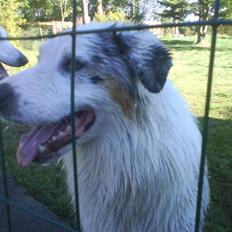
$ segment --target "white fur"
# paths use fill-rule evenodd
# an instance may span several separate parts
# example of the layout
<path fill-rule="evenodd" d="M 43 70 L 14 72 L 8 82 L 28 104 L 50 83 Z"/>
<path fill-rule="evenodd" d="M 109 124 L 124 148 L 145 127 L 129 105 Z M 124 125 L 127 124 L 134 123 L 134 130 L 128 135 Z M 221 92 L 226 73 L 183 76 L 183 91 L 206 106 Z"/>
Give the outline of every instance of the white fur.
<path fill-rule="evenodd" d="M 111 125 L 107 125 L 107 135 L 97 143 L 78 146 L 78 171 L 80 195 L 80 210 L 85 231 L 122 231 L 141 232 L 148 231 L 187 232 L 194 231 L 194 225 L 196 205 L 197 181 L 199 166 L 201 136 L 194 119 L 183 100 L 168 81 L 160 94 L 151 96 L 152 103 L 149 107 L 148 120 L 143 121 L 140 126 L 128 121 L 123 123 L 124 118 L 110 118 Z M 63 157 L 68 174 L 68 184 L 69 190 L 74 197 L 73 180 L 72 159 L 71 155 Z M 203 205 L 206 209 L 208 202 L 208 193 L 204 192 Z"/>
<path fill-rule="evenodd" d="M 15 66 L 21 66 L 28 62 L 26 58 L 20 51 L 10 44 L 8 40 L 0 40 L 0 62 L 2 62 L 8 65 Z M 8 36 L 8 35 L 4 28 L 0 27 L 0 38 L 7 38 Z"/>
<path fill-rule="evenodd" d="M 201 143 L 201 137 L 196 120 L 192 115 L 184 101 L 169 80 L 159 94 L 153 94 L 146 90 L 142 84 L 138 83 L 138 94 L 146 104 L 140 120 L 132 120 L 124 115 L 120 106 L 112 98 L 105 87 L 91 84 L 88 79 L 95 71 L 88 69 L 84 72 L 80 71 L 77 76 L 76 89 L 76 110 L 83 105 L 89 105 L 96 110 L 96 121 L 94 125 L 77 143 L 78 175 L 81 219 L 84 232 L 194 232 L 194 226 Z M 58 70 L 60 59 L 64 53 L 71 52 L 71 38 L 66 36 L 50 40 L 41 50 L 41 58 L 39 64 L 33 68 L 20 73 L 5 81 L 11 85 L 19 96 L 18 114 L 9 118 L 29 124 L 37 124 L 54 122 L 70 113 L 70 79 L 68 74 L 64 74 Z M 96 52 L 91 50 L 91 40 L 95 35 L 82 35 L 77 37 L 77 56 L 89 60 L 89 54 Z M 63 157 L 69 191 L 74 200 L 73 170 L 72 165 L 72 155 L 68 154 Z M 202 211 L 207 210 L 208 200 L 208 185 L 206 175 L 203 193 Z M 139 49 L 147 48 L 150 40 L 154 40 L 150 32 L 140 32 L 139 36 L 142 40 L 144 35 L 146 43 Z M 137 112 L 140 106 L 136 101 L 132 109 Z M 90 29 L 97 25 L 90 25 Z M 134 55 L 139 57 L 139 52 Z"/>

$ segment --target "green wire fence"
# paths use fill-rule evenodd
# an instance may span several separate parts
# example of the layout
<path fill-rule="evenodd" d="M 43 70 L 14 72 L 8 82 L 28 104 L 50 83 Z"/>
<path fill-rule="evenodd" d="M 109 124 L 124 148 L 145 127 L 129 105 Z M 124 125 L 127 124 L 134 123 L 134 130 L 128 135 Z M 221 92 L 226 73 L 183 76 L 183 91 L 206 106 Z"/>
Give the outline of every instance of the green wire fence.
<path fill-rule="evenodd" d="M 18 37 L 0 38 L 0 40 L 33 40 L 45 38 L 50 38 L 70 35 L 72 38 L 72 61 L 71 84 L 71 100 L 72 132 L 73 140 L 72 138 L 73 161 L 75 195 L 76 219 L 76 230 L 70 227 L 57 221 L 45 217 L 26 208 L 9 198 L 8 183 L 7 179 L 5 161 L 3 144 L 2 133 L 2 126 L 0 120 L 0 154 L 2 166 L 2 171 L 4 191 L 4 196 L 0 196 L 0 202 L 6 205 L 7 226 L 8 232 L 13 232 L 12 228 L 11 211 L 11 207 L 28 214 L 38 219 L 43 220 L 58 227 L 71 232 L 77 231 L 82 232 L 80 220 L 79 204 L 78 185 L 77 170 L 78 156 L 76 156 L 75 124 L 75 103 L 74 99 L 75 89 L 75 67 L 76 45 L 76 37 L 80 34 L 84 34 L 106 32 L 124 31 L 135 30 L 140 30 L 156 28 L 164 28 L 197 26 L 204 25 L 208 25 L 212 27 L 212 34 L 210 56 L 208 74 L 208 80 L 206 94 L 205 109 L 203 127 L 203 137 L 201 158 L 199 170 L 198 193 L 197 195 L 195 225 L 195 232 L 200 231 L 200 224 L 202 192 L 205 168 L 208 131 L 209 112 L 210 106 L 211 93 L 215 52 L 216 46 L 217 30 L 220 25 L 232 25 L 232 20 L 227 20 L 219 18 L 220 0 L 215 0 L 214 13 L 212 19 L 205 21 L 184 22 L 178 23 L 167 23 L 151 25 L 133 25 L 103 29 L 91 30 L 84 30 L 80 31 L 76 30 L 76 21 L 77 13 L 76 15 L 77 1 L 73 0 L 73 19 L 72 17 L 73 25 L 72 30 L 68 32 L 64 32 L 56 34 L 42 36 Z"/>

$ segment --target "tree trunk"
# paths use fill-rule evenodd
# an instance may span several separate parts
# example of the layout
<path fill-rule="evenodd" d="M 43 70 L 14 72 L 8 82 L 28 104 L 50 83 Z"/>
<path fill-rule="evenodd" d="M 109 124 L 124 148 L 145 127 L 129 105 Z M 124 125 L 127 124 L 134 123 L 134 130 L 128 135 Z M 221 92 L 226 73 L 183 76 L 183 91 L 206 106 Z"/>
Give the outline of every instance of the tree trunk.
<path fill-rule="evenodd" d="M 99 15 L 103 15 L 103 9 L 102 0 L 97 0 L 96 4 L 97 6 L 96 13 Z"/>
<path fill-rule="evenodd" d="M 207 33 L 207 29 L 208 29 L 207 25 L 203 25 L 198 27 L 197 39 L 197 43 L 203 43 Z"/>
<path fill-rule="evenodd" d="M 86 24 L 90 22 L 90 18 L 88 14 L 88 5 L 89 1 L 87 0 L 82 0 L 82 16 L 83 24 Z"/>
<path fill-rule="evenodd" d="M 62 29 L 63 27 L 63 26 L 65 19 L 67 16 L 67 0 L 61 0 L 60 3 L 60 9 L 61 17 Z"/>
<path fill-rule="evenodd" d="M 199 6 L 198 11 L 199 9 L 199 21 L 204 21 L 208 20 L 209 16 L 210 7 L 210 3 L 209 3 L 206 1 L 199 0 L 198 2 Z M 200 25 L 202 26 L 198 26 L 197 33 L 197 43 L 203 43 L 207 33 L 208 26 L 206 25 Z"/>
<path fill-rule="evenodd" d="M 173 30 L 173 37 L 179 37 L 179 28 L 178 27 L 174 27 Z M 174 20 L 174 23 L 178 23 L 178 21 L 176 20 Z"/>
<path fill-rule="evenodd" d="M 63 28 L 63 23 L 65 18 L 64 13 L 63 3 L 61 2 L 60 1 L 60 6 L 61 20 L 62 26 Z"/>

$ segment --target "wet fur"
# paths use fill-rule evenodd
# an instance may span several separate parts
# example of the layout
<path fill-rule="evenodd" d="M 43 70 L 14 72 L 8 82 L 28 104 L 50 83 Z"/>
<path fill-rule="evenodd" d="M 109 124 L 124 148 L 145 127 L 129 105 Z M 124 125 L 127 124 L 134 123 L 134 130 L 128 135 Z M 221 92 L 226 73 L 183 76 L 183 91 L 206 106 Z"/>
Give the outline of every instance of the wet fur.
<path fill-rule="evenodd" d="M 93 127 L 81 138 L 77 142 L 79 192 L 80 200 L 80 214 L 84 232 L 190 232 L 194 231 L 194 225 L 201 143 L 201 137 L 196 120 L 183 99 L 175 89 L 170 81 L 166 80 L 171 64 L 171 57 L 164 45 L 154 37 L 152 32 L 138 32 L 106 33 L 91 35 L 82 35 L 77 37 L 77 55 L 86 68 L 77 72 L 76 81 L 76 109 L 88 105 L 95 109 L 97 118 Z M 63 68 L 71 52 L 71 38 L 67 36 L 50 40 L 42 49 L 40 61 L 36 67 L 17 74 L 3 83 L 12 87 L 17 100 L 12 111 L 7 117 L 12 120 L 30 124 L 39 124 L 55 122 L 70 113 L 70 73 Z M 63 158 L 69 192 L 74 199 L 72 159 L 71 154 L 66 154 Z M 204 182 L 202 208 L 202 223 L 208 206 L 209 194 L 208 182 L 206 173 Z M 79 29 L 105 27 L 113 25 L 90 24 Z M 70 153 L 71 146 L 67 146 L 58 153 Z"/>

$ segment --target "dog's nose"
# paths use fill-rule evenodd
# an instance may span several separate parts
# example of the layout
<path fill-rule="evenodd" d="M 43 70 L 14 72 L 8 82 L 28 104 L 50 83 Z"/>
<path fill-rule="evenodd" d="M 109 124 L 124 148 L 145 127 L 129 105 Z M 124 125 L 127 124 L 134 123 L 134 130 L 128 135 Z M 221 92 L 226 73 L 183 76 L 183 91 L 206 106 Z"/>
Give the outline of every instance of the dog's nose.
<path fill-rule="evenodd" d="M 17 100 L 16 95 L 14 91 L 14 89 L 11 85 L 7 83 L 2 83 L 4 84 L 0 84 L 0 115 L 4 116 L 8 116 L 13 113 L 16 108 L 16 104 Z"/>
<path fill-rule="evenodd" d="M 16 66 L 19 67 L 24 65 L 28 63 L 28 60 L 26 56 L 25 56 L 21 53 L 19 58 L 18 59 L 16 63 Z"/>

